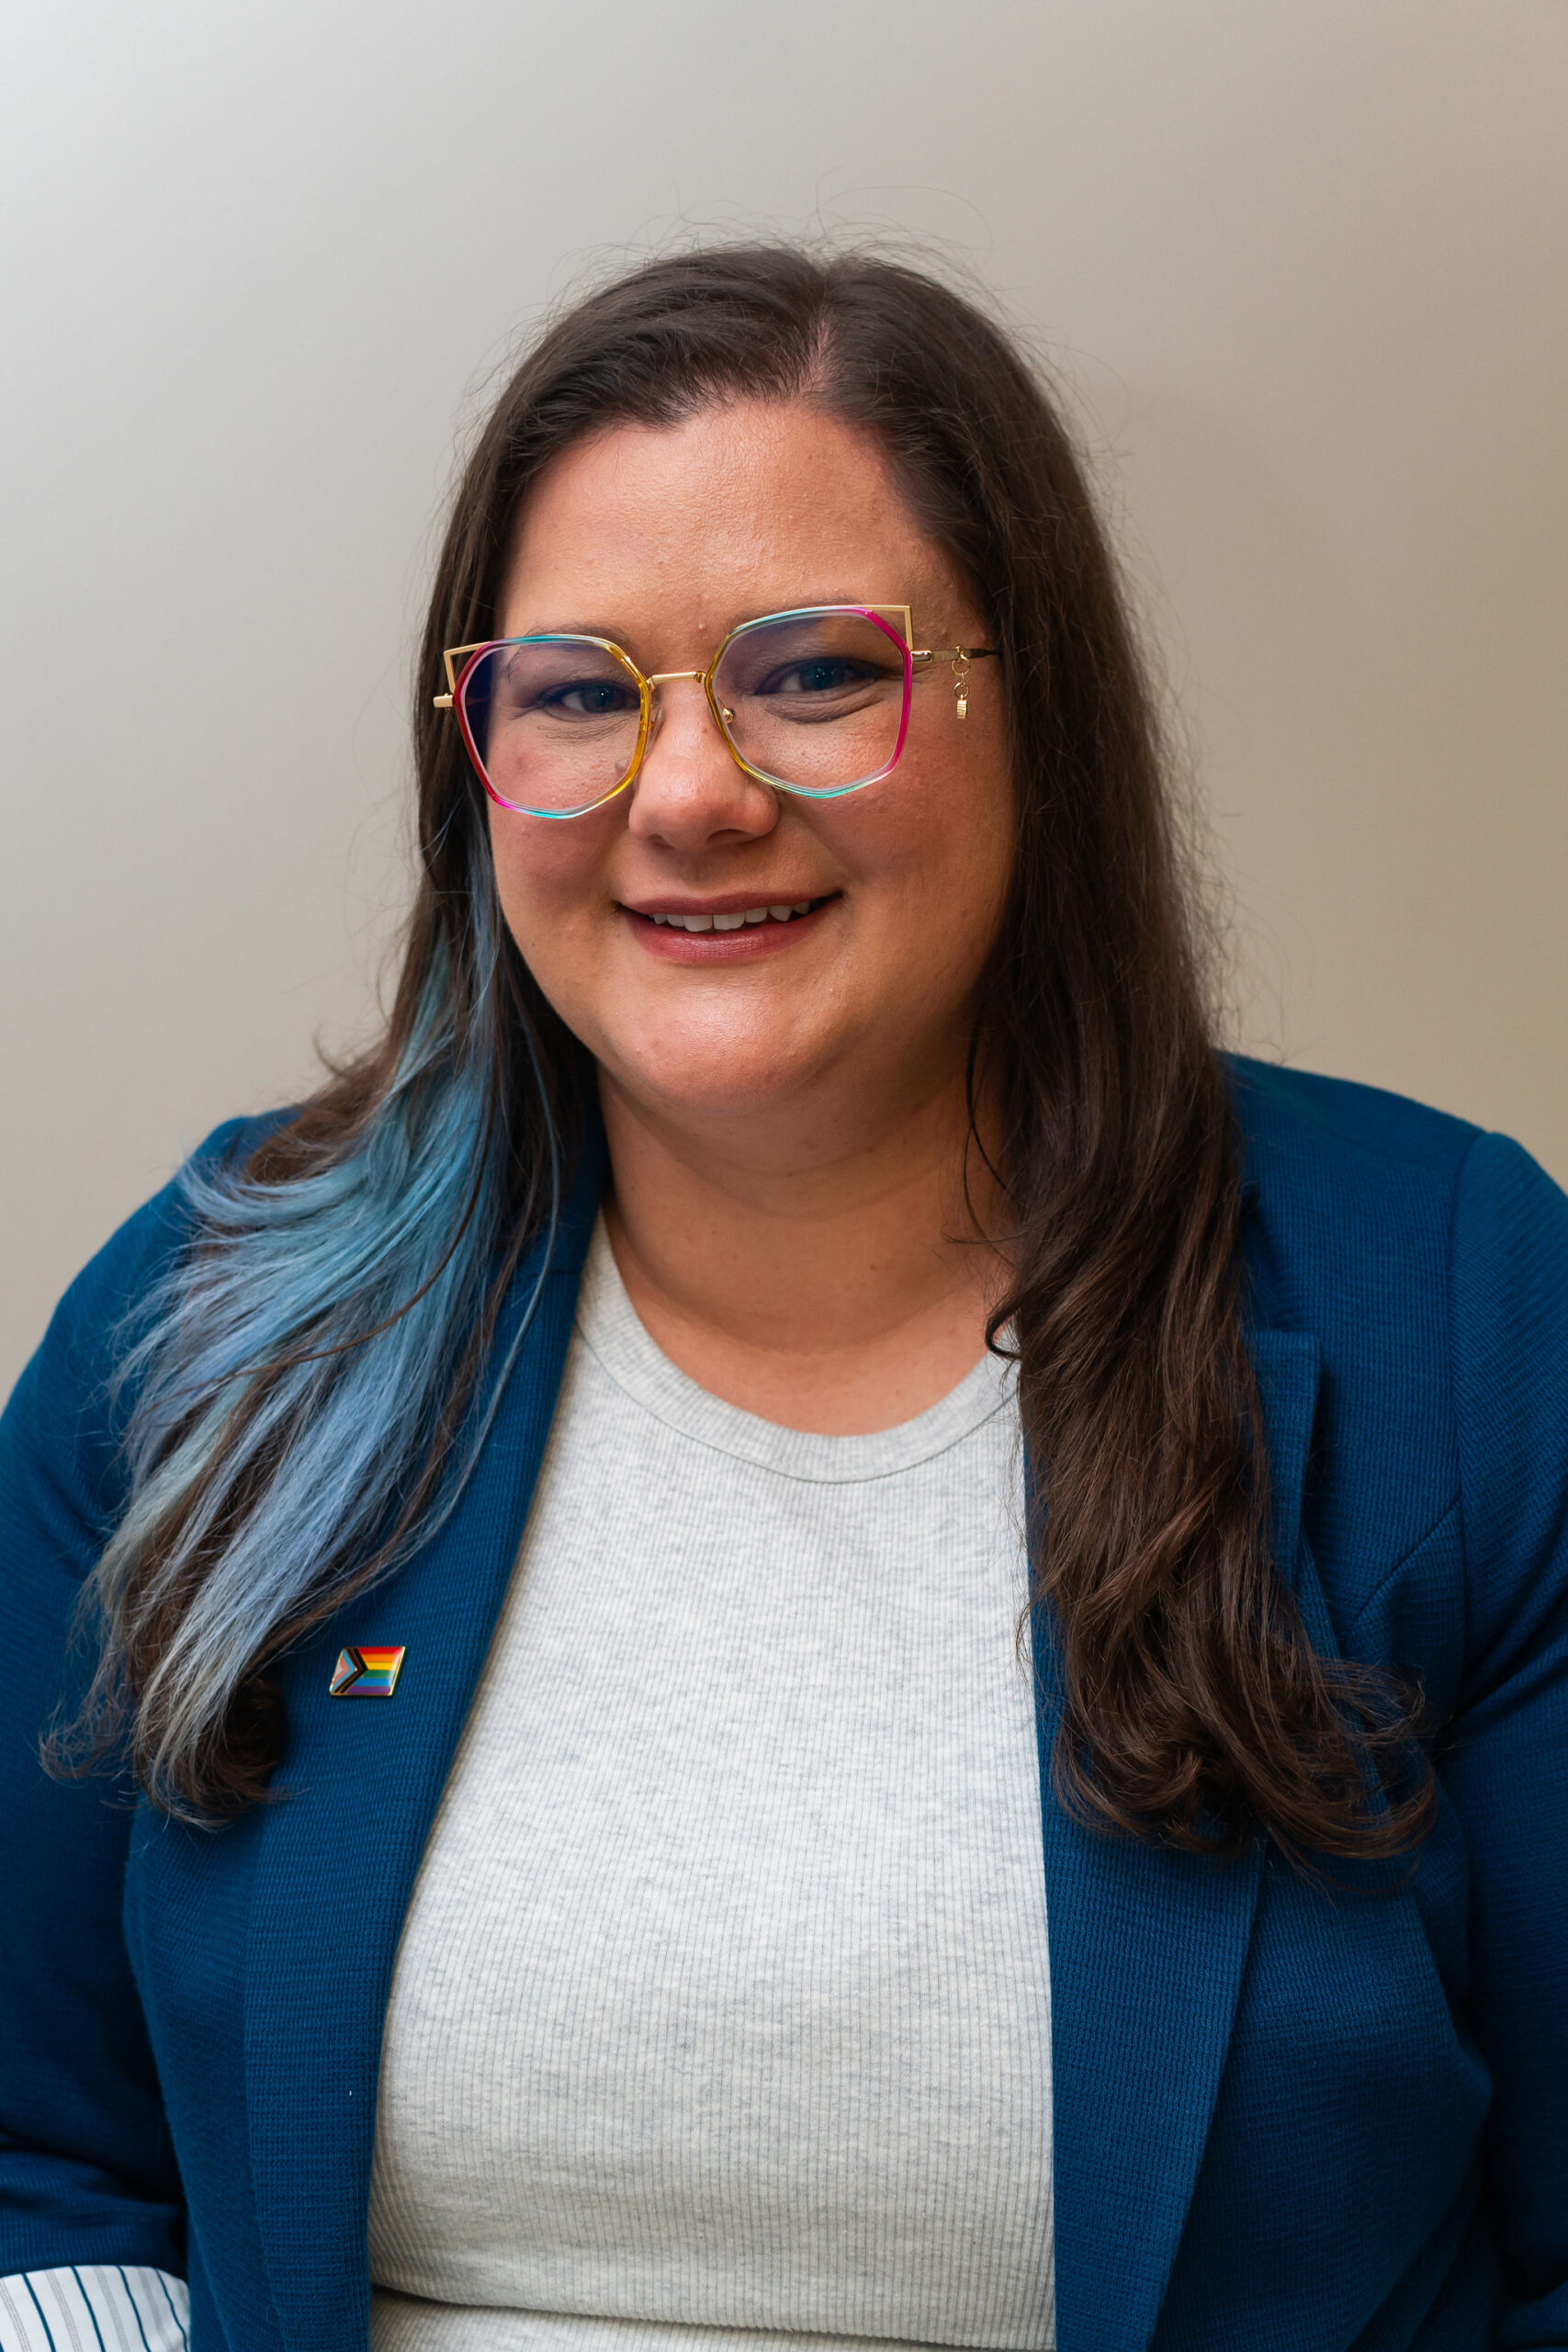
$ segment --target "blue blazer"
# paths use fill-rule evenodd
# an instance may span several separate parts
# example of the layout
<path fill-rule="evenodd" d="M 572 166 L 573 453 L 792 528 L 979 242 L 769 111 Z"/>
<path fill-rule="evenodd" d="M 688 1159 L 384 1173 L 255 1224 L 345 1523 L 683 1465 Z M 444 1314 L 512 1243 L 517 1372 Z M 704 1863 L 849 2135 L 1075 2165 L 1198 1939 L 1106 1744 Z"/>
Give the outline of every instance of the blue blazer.
<path fill-rule="evenodd" d="M 1246 1248 L 1272 1464 L 1277 1556 L 1322 1651 L 1394 1665 L 1425 1686 L 1442 1794 L 1438 1826 L 1414 1862 L 1302 1878 L 1259 1844 L 1233 1867 L 1087 1834 L 1057 1807 L 1046 1770 L 1055 1707 L 1048 1628 L 1037 1626 L 1043 1838 L 1053 1994 L 1056 2271 L 1060 2352 L 1479 2352 L 1482 2346 L 1568 2347 L 1568 1202 L 1517 1146 L 1393 1097 L 1318 1078 L 1235 1064 L 1250 1202 Z M 455 1514 L 400 1574 L 306 1641 L 283 1665 L 290 1730 L 276 1802 L 217 1832 L 183 1829 L 101 1783 L 51 1783 L 37 1765 L 38 1728 L 85 1663 L 68 1644 L 70 1608 L 123 1492 L 105 1383 L 114 1325 L 185 1238 L 171 1192 L 135 1216 L 73 1286 L 13 1398 L 0 1433 L 0 2272 L 98 2262 L 150 2265 L 189 2276 L 197 2352 L 351 2352 L 367 2340 L 367 2213 L 381 2027 L 403 1911 L 514 1559 L 558 1389 L 598 1185 L 580 1182 L 541 1307 L 477 1472 Z M 391 1703 L 341 1705 L 327 1694 L 334 1657 L 345 1643 L 406 1645 L 404 1677 Z"/>

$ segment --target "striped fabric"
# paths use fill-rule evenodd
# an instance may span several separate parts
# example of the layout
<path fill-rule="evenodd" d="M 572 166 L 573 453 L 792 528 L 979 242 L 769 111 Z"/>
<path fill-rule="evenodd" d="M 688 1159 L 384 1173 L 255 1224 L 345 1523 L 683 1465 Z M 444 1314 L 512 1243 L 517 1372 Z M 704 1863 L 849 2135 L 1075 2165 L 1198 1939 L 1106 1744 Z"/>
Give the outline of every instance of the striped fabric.
<path fill-rule="evenodd" d="M 189 2300 L 186 2281 L 151 2267 L 97 2265 L 51 2268 L 0 2278 L 0 2352 L 187 2352 Z"/>

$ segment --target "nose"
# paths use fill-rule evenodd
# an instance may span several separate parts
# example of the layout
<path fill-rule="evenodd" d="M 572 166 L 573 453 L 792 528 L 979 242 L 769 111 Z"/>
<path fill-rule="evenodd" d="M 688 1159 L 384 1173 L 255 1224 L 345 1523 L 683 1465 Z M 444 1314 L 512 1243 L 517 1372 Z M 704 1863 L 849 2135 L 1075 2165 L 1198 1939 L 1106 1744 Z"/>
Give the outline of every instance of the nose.
<path fill-rule="evenodd" d="M 632 788 L 627 827 L 635 835 L 688 854 L 727 841 L 758 838 L 771 831 L 778 822 L 778 800 L 772 789 L 752 778 L 737 763 L 714 721 L 700 678 L 689 673 L 665 673 L 650 681 L 655 689 L 649 742 Z"/>

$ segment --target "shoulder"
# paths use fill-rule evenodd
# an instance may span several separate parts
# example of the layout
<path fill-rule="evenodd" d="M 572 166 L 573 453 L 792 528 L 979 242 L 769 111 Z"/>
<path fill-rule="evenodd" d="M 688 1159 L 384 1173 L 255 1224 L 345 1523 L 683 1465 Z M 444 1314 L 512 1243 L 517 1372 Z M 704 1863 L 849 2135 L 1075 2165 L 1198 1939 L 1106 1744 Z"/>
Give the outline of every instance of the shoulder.
<path fill-rule="evenodd" d="M 194 1222 L 189 1195 L 193 1178 L 243 1166 L 257 1145 L 292 1114 L 283 1110 L 235 1118 L 221 1123 L 186 1157 L 171 1179 L 126 1219 L 70 1284 L 54 1314 L 43 1344 L 46 1351 L 109 1340 L 149 1292 L 154 1289 L 190 1240 Z"/>
<path fill-rule="evenodd" d="M 1280 1321 L 1313 1328 L 1340 1299 L 1374 1308 L 1376 1297 L 1395 1301 L 1407 1316 L 1421 1295 L 1436 1292 L 1458 1316 L 1483 1306 L 1486 1288 L 1540 1258 L 1555 1266 L 1568 1223 L 1568 1200 L 1546 1172 L 1512 1139 L 1391 1091 L 1229 1056 L 1225 1068 L 1241 1131 L 1247 1196 L 1269 1308 Z"/>
<path fill-rule="evenodd" d="M 1465 1617 L 1472 1642 L 1490 1612 L 1517 1623 L 1521 1594 L 1568 1589 L 1568 1197 L 1517 1142 L 1406 1099 L 1359 1085 L 1238 1059 L 1228 1064 L 1246 1158 L 1248 1271 L 1258 1319 L 1313 1333 L 1321 1348 L 1316 1532 L 1327 1580 L 1359 1603 L 1441 1527 L 1450 1531 L 1456 1575 L 1463 1562 Z"/>
<path fill-rule="evenodd" d="M 1247 1176 L 1256 1182 L 1291 1191 L 1379 1191 L 1390 1184 L 1416 1181 L 1449 1186 L 1480 1130 L 1475 1124 L 1391 1091 L 1317 1073 L 1298 1070 L 1241 1056 L 1225 1056 L 1224 1065 L 1246 1146 Z"/>
<path fill-rule="evenodd" d="M 1346 1316 L 1358 1318 L 1397 1297 L 1407 1317 L 1423 1297 L 1435 1311 L 1445 1288 L 1456 1201 L 1481 1131 L 1472 1124 L 1382 1090 L 1235 1057 L 1225 1064 L 1241 1133 L 1248 1220 L 1248 1255 L 1260 1319 L 1323 1331 Z"/>
<path fill-rule="evenodd" d="M 51 1489 L 85 1532 L 100 1535 L 122 1500 L 121 1442 L 131 1398 L 118 1375 L 144 1325 L 144 1317 L 191 1241 L 194 1221 L 189 1193 L 192 1176 L 242 1164 L 263 1137 L 290 1114 L 279 1111 L 225 1121 L 209 1135 L 168 1182 L 121 1225 L 71 1283 L 55 1309 L 41 1342 L 17 1380 L 0 1425 L 0 1493 L 10 1522 L 39 1504 L 40 1487 Z"/>

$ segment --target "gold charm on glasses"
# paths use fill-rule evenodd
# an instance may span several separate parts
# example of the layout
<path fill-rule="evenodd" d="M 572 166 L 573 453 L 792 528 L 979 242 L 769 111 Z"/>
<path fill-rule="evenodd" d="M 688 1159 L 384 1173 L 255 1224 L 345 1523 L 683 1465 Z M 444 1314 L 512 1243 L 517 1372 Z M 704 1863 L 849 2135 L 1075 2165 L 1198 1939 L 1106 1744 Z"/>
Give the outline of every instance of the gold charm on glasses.
<path fill-rule="evenodd" d="M 994 653 L 990 648 L 916 649 L 908 605 L 836 605 L 797 608 L 742 623 L 727 633 L 705 669 L 646 674 L 615 641 L 580 633 L 542 632 L 446 650 L 448 692 L 434 697 L 436 708 L 454 710 L 470 759 L 488 795 L 508 810 L 558 820 L 587 814 L 632 784 L 654 729 L 653 689 L 684 678 L 701 684 L 714 723 L 741 771 L 773 788 L 810 799 L 834 799 L 881 780 L 897 765 L 907 738 L 914 672 L 942 659 L 953 662 L 956 716 L 966 717 L 968 664 Z"/>

